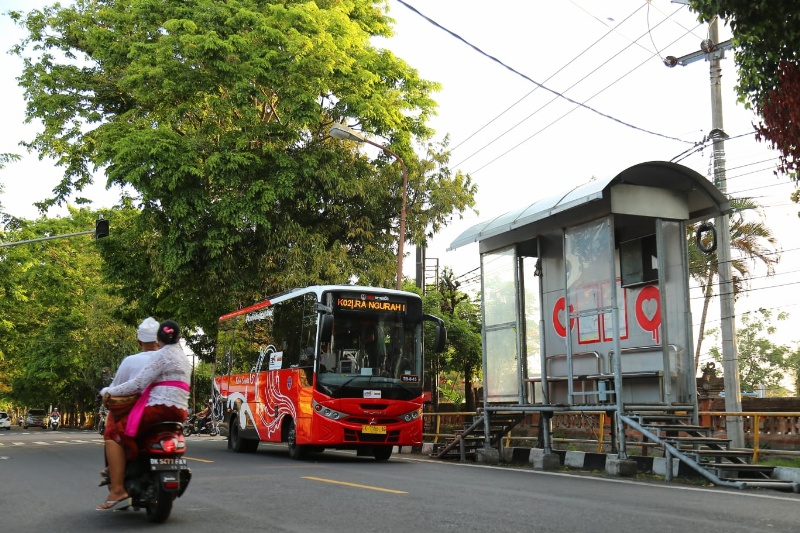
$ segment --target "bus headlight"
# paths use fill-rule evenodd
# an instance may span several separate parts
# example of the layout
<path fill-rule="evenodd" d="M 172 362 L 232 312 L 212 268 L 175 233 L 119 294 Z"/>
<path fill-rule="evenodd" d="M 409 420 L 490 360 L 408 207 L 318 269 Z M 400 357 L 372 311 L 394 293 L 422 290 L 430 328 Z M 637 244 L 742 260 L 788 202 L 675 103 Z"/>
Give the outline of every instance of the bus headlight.
<path fill-rule="evenodd" d="M 402 421 L 409 422 L 410 422 L 419 418 L 421 411 L 420 409 L 416 409 L 414 410 L 404 414 L 399 417 Z"/>
<path fill-rule="evenodd" d="M 340 420 L 344 419 L 348 417 L 346 414 L 322 405 L 315 400 L 311 402 L 313 409 L 319 414 L 326 418 L 333 420 Z"/>

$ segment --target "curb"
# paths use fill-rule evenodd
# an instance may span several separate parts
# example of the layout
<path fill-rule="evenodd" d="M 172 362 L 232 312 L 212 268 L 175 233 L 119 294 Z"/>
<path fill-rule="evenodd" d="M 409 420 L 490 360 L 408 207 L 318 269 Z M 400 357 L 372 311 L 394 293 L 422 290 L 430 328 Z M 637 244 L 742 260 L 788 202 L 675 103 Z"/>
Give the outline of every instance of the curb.
<path fill-rule="evenodd" d="M 553 455 L 558 457 L 561 465 L 570 469 L 608 472 L 609 459 L 617 460 L 616 454 L 607 454 L 577 451 L 553 450 Z M 667 458 L 659 457 L 629 456 L 629 460 L 636 462 L 636 472 L 666 476 L 667 470 Z M 503 448 L 502 459 L 504 463 L 527 463 L 536 468 L 533 451 L 538 449 L 523 447 Z M 771 479 L 800 483 L 800 468 L 784 467 L 775 467 Z M 430 456 L 434 451 L 434 443 L 423 443 L 421 447 L 402 446 L 394 446 L 394 454 L 413 454 Z M 699 474 L 673 457 L 672 462 L 672 477 L 698 477 Z"/>

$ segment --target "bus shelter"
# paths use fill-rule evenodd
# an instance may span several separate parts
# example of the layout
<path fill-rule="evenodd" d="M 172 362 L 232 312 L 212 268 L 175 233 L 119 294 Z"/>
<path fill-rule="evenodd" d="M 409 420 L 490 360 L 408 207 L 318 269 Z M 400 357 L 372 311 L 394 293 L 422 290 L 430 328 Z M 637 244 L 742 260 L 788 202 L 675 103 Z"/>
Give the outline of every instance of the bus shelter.
<path fill-rule="evenodd" d="M 541 412 L 540 438 L 547 454 L 551 450 L 552 432 L 549 424 L 553 413 L 563 411 L 600 411 L 616 414 L 644 411 L 692 411 L 697 422 L 697 404 L 688 275 L 687 225 L 731 212 L 727 198 L 703 176 L 683 165 L 667 162 L 645 162 L 626 169 L 610 179 L 596 179 L 558 195 L 534 201 L 528 205 L 469 228 L 450 244 L 452 250 L 477 241 L 481 259 L 483 326 L 484 419 L 487 449 L 493 413 Z M 619 458 L 626 458 L 624 426 L 620 416 L 615 416 Z"/>

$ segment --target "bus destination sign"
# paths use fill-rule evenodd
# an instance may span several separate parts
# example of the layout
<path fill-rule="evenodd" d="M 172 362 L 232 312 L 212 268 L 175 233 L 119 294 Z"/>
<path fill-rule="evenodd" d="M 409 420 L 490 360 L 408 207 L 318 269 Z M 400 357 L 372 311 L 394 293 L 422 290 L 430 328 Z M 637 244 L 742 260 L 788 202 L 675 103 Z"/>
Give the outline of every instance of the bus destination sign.
<path fill-rule="evenodd" d="M 340 297 L 335 300 L 337 308 L 353 310 L 362 310 L 387 313 L 405 313 L 407 305 L 405 301 L 391 301 L 388 297 L 382 296 L 363 295 L 359 298 L 355 297 Z"/>

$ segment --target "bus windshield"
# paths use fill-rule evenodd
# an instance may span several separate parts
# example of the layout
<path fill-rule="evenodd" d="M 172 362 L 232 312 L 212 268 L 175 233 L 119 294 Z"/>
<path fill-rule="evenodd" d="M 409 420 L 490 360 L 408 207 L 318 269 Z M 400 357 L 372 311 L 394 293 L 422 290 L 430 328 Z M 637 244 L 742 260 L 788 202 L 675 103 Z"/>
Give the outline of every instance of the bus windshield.
<path fill-rule="evenodd" d="M 371 300 L 369 295 L 341 293 L 331 294 L 328 300 L 333 316 L 333 324 L 330 332 L 321 333 L 316 365 L 317 375 L 317 390 L 333 398 L 364 397 L 410 399 L 419 397 L 422 392 L 422 350 L 421 309 L 418 299 L 409 299 L 398 297 L 375 297 Z"/>

